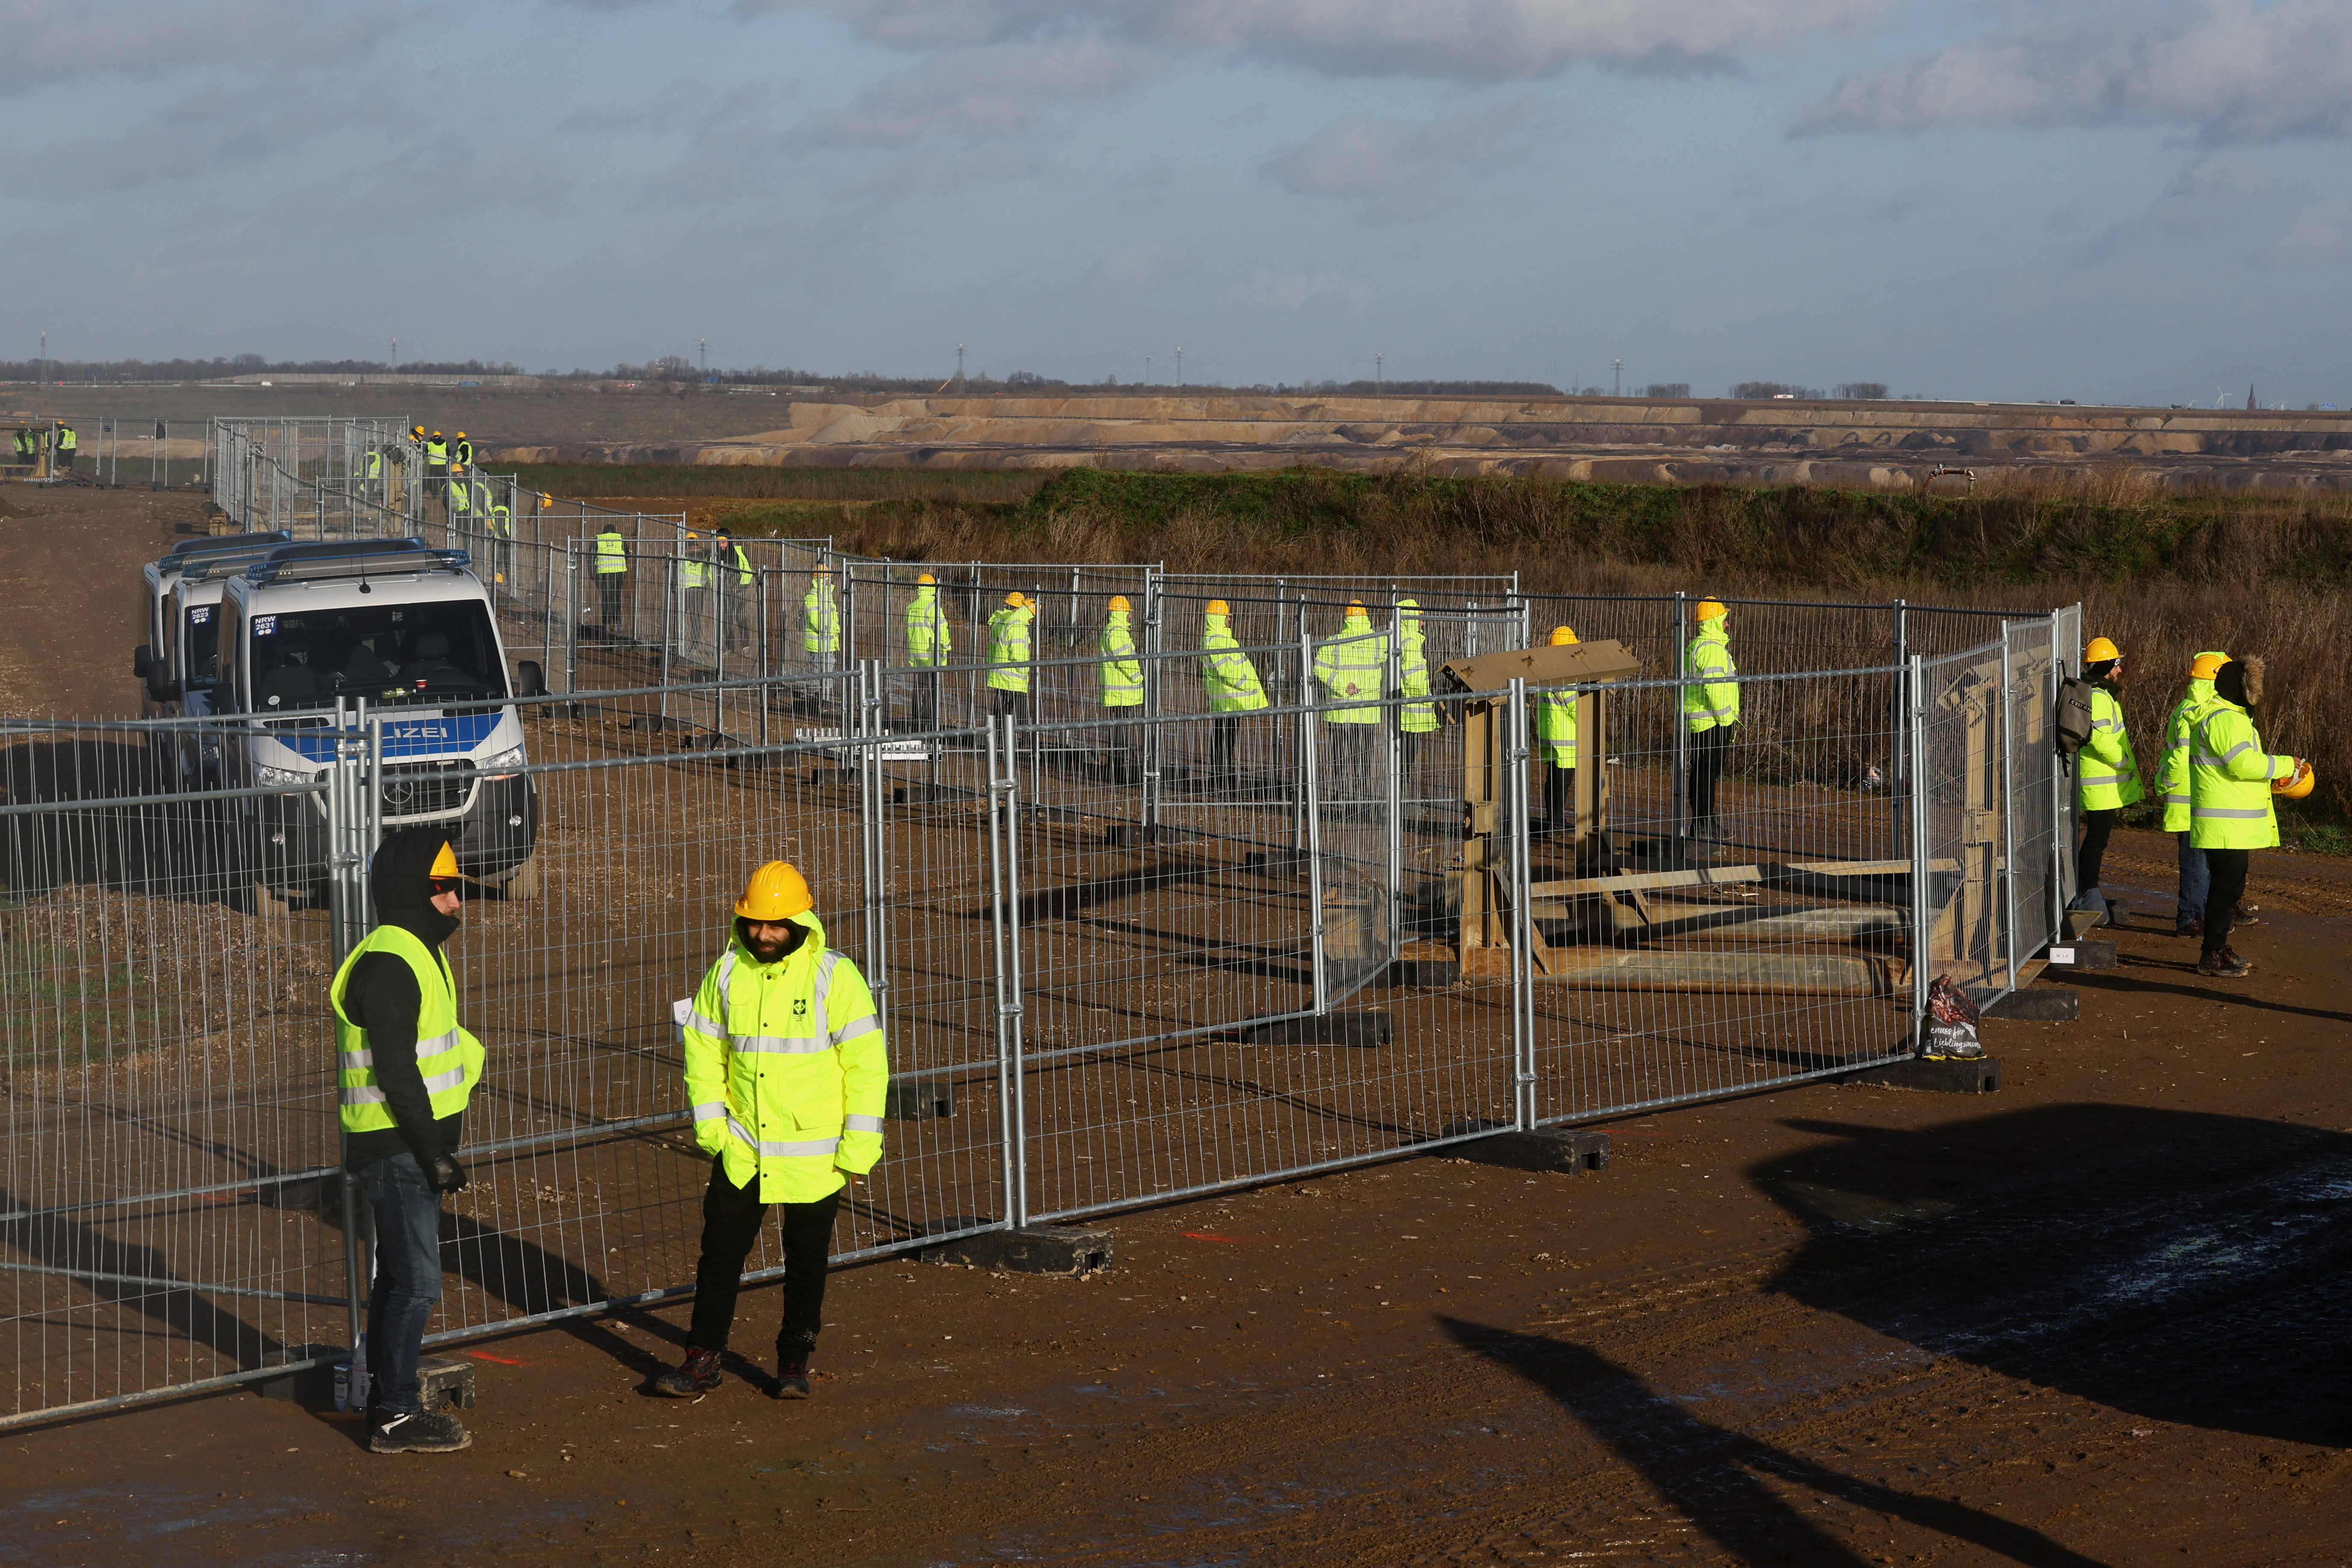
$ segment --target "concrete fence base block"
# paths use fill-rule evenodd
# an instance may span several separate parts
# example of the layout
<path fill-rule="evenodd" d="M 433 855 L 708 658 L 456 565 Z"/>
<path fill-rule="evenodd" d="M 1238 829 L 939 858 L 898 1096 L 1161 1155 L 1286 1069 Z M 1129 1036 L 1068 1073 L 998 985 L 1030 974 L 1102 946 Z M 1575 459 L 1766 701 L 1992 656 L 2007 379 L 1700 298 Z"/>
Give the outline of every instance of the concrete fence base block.
<path fill-rule="evenodd" d="M 1001 1228 L 983 1231 L 921 1250 L 923 1261 L 982 1268 L 1078 1279 L 1109 1268 L 1114 1248 L 1112 1232 L 1089 1228 L 1038 1226 L 1010 1229 Z M 977 1222 L 964 1219 L 949 1221 L 940 1228 L 953 1228 Z"/>
<path fill-rule="evenodd" d="M 280 1375 L 259 1380 L 250 1385 L 258 1397 L 294 1403 L 309 1408 L 324 1409 L 333 1402 L 334 1362 L 344 1358 L 345 1346 L 320 1344 L 298 1344 L 266 1353 L 263 1365 L 287 1366 L 321 1357 L 329 1358 L 322 1364 L 308 1367 L 293 1366 Z"/>
<path fill-rule="evenodd" d="M 1489 1128 L 1496 1128 L 1489 1135 L 1447 1148 L 1446 1155 L 1505 1168 L 1543 1173 L 1571 1173 L 1607 1169 L 1610 1160 L 1611 1137 L 1604 1131 L 1587 1129 L 1519 1131 L 1486 1121 L 1456 1122 L 1446 1128 L 1443 1136 L 1454 1137 Z"/>
<path fill-rule="evenodd" d="M 1999 1060 L 1991 1058 L 1916 1058 L 1846 1075 L 1840 1081 L 1847 1085 L 1952 1093 L 1988 1093 L 1999 1091 L 2002 1073 Z"/>
<path fill-rule="evenodd" d="M 1252 1045 L 1282 1045 L 1381 1047 L 1393 1042 L 1392 1016 L 1383 1012 L 1330 1014 L 1316 1017 L 1285 1020 L 1245 1030 L 1244 1039 Z"/>
<path fill-rule="evenodd" d="M 1461 973 L 1459 963 L 1450 960 L 1423 960 L 1408 959 L 1397 961 L 1391 965 L 1387 974 L 1388 984 L 1393 987 L 1423 988 L 1449 987 L 1460 982 Z"/>
<path fill-rule="evenodd" d="M 2011 993 L 1984 1009 L 1984 1017 L 2000 1020 L 2053 1022 L 2074 1021 L 2079 1017 L 2079 991 L 2064 987 L 2035 987 Z"/>
<path fill-rule="evenodd" d="M 2112 940 L 2083 938 L 2068 943 L 2053 944 L 2046 952 L 2051 969 L 2106 970 L 2116 968 L 2119 961 L 2117 943 Z"/>
<path fill-rule="evenodd" d="M 442 1408 L 470 1409 L 476 1406 L 476 1363 L 469 1360 L 431 1355 L 421 1357 L 418 1365 L 422 1403 L 426 1410 Z"/>
<path fill-rule="evenodd" d="M 1105 842 L 1109 847 L 1135 847 L 1159 843 L 1161 837 L 1160 826 L 1137 824 L 1114 824 L 1106 828 Z"/>

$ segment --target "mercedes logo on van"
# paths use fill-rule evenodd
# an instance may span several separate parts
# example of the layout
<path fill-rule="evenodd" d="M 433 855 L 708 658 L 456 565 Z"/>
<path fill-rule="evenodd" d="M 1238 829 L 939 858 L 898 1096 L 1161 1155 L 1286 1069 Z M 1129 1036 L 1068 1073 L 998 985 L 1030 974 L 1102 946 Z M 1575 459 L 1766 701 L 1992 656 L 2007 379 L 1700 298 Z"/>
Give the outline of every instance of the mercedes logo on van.
<path fill-rule="evenodd" d="M 407 781 L 387 782 L 383 790 L 383 800 L 387 805 L 396 806 L 407 805 L 413 797 L 415 787 L 413 783 Z"/>

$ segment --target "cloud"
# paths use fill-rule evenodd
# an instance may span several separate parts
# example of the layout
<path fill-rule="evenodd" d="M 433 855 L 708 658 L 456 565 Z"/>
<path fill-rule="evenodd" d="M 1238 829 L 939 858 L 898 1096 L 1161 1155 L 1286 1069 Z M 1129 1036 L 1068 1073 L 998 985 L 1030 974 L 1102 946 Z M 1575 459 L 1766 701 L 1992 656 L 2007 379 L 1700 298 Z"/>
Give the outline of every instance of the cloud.
<path fill-rule="evenodd" d="M 2178 125 L 2209 144 L 2352 135 L 2352 19 L 2339 0 L 2079 0 L 2074 5 L 2004 8 L 2004 19 L 1982 36 L 1842 78 L 1823 97 L 1799 107 L 1788 123 L 1793 135 L 1842 132 L 1916 132 L 1962 125 L 2033 127 Z"/>
<path fill-rule="evenodd" d="M 100 75 L 152 76 L 192 67 L 229 64 L 258 75 L 283 65 L 337 63 L 347 68 L 376 43 L 406 24 L 410 16 L 399 0 L 352 5 L 320 4 L 313 0 L 0 0 L 0 96 L 14 95 Z"/>
<path fill-rule="evenodd" d="M 835 16 L 870 41 L 905 50 L 984 47 L 1088 32 L 1153 48 L 1185 49 L 1297 66 L 1332 76 L 1421 78 L 1473 82 L 1545 79 L 1580 63 L 1667 74 L 1734 68 L 1748 57 L 1789 52 L 1821 36 L 1853 36 L 1874 27 L 1890 10 L 1891 0 L 734 0 L 738 16 L 803 9 Z"/>
<path fill-rule="evenodd" d="M 1105 100 L 1118 96 L 1157 75 L 1160 61 L 1150 51 L 1087 34 L 1077 37 L 943 50 L 864 89 L 845 108 L 812 116 L 806 128 L 826 144 L 901 150 L 934 136 L 977 142 L 1031 132 L 1046 110 L 1059 103 Z"/>
<path fill-rule="evenodd" d="M 2285 269 L 2335 266 L 2352 259 L 2352 198 L 2326 198 L 2308 205 L 2294 216 L 2279 234 L 2254 254 L 2253 260 L 2267 268 Z"/>
<path fill-rule="evenodd" d="M 1326 125 L 1303 143 L 1280 149 L 1260 172 L 1295 195 L 1357 199 L 1367 203 L 1366 216 L 1387 221 L 1427 216 L 1458 200 L 1449 186 L 1460 177 L 1474 177 L 1525 163 L 1538 152 L 1539 135 L 1556 121 L 1550 104 L 1538 95 L 1529 94 L 1493 107 L 1437 117 L 1421 125 L 1407 125 L 1367 116 L 1350 116 Z"/>
<path fill-rule="evenodd" d="M 274 94 L 194 92 L 160 105 L 140 121 L 109 134 L 68 136 L 29 150 L 11 150 L 6 164 L 25 170 L 32 184 L 60 195 L 120 193 L 262 163 L 318 140 L 362 126 L 378 129 L 413 128 L 422 121 L 401 103 L 391 80 L 373 76 L 323 86 L 292 86 Z"/>
<path fill-rule="evenodd" d="M 1200 269 L 1198 257 L 1187 250 L 1159 243 L 1139 243 L 1115 247 L 1099 258 L 1088 272 L 1087 284 L 1097 291 L 1116 295 L 1150 291 L 1192 276 Z"/>
<path fill-rule="evenodd" d="M 1331 299 L 1359 310 L 1370 304 L 1371 290 L 1346 281 L 1331 271 L 1280 274 L 1261 268 L 1233 293 L 1240 302 L 1297 311 L 1319 300 Z"/>

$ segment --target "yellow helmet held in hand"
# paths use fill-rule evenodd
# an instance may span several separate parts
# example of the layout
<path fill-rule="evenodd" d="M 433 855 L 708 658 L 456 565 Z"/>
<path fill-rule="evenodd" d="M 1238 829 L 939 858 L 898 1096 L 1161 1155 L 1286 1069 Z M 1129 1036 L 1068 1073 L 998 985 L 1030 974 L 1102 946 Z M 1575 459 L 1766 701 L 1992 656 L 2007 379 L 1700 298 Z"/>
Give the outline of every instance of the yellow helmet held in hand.
<path fill-rule="evenodd" d="M 2311 795 L 2315 784 L 2315 771 L 2307 758 L 2298 760 L 2294 773 L 2287 778 L 2273 781 L 2273 789 L 2275 796 L 2287 799 L 2303 799 Z"/>
<path fill-rule="evenodd" d="M 1696 618 L 1700 624 L 1727 616 L 1727 607 L 1720 601 L 1710 597 L 1700 601 L 1696 608 Z"/>
<path fill-rule="evenodd" d="M 790 920 L 813 909 L 813 897 L 803 877 L 792 864 L 782 861 L 771 861 L 755 869 L 732 910 L 737 918 L 770 922 Z"/>
<path fill-rule="evenodd" d="M 1027 602 L 1022 593 L 1017 589 L 1005 594 L 1003 603 L 1007 606 L 1018 608 L 1025 605 Z"/>
<path fill-rule="evenodd" d="M 2085 664 L 2115 660 L 2123 658 L 2121 651 L 2112 640 L 2103 636 L 2091 640 L 2084 651 Z"/>
<path fill-rule="evenodd" d="M 1124 595 L 1116 595 L 1111 597 L 1108 605 L 1108 611 L 1114 613 L 1129 613 L 1131 609 L 1129 602 Z"/>
<path fill-rule="evenodd" d="M 1206 605 L 1204 614 L 1211 616 L 1229 616 L 1231 613 L 1227 602 L 1222 599 L 1213 599 Z"/>
<path fill-rule="evenodd" d="M 2230 661 L 2230 655 L 2224 651 L 2206 651 L 2197 654 L 2189 671 L 2191 679 L 2210 681 L 2217 676 L 2221 668 Z"/>
<path fill-rule="evenodd" d="M 1549 637 L 1549 646 L 1556 647 L 1576 645 L 1580 640 L 1571 627 L 1564 625 L 1554 626 Z"/>

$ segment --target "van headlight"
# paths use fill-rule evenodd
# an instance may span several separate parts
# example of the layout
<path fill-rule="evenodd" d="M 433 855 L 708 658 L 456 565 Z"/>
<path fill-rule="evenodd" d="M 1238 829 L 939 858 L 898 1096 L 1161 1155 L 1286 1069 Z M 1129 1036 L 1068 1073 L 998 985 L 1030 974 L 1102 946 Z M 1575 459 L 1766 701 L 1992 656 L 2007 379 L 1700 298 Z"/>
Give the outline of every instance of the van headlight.
<path fill-rule="evenodd" d="M 264 787 L 299 785 L 310 782 L 310 775 L 303 770 L 286 769 L 264 765 L 256 767 L 256 783 Z"/>
<path fill-rule="evenodd" d="M 486 760 L 481 765 L 488 777 L 494 780 L 505 780 L 514 776 L 514 771 L 523 766 L 526 761 L 525 749 L 518 747 L 499 753 Z"/>

